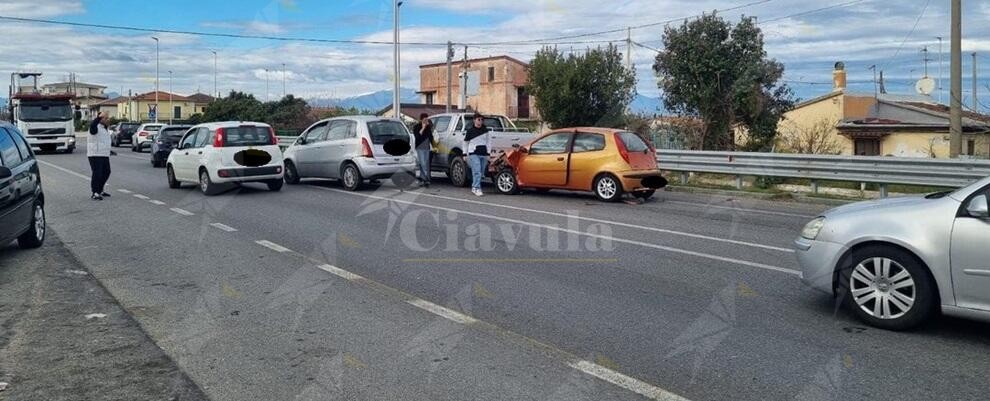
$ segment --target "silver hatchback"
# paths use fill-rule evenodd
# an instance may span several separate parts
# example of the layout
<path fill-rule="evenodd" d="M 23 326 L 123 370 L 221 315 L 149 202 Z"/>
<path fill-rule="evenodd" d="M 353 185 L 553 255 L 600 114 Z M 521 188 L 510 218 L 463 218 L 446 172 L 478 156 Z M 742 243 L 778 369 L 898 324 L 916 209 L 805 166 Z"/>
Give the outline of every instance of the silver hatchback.
<path fill-rule="evenodd" d="M 805 283 L 842 299 L 858 317 L 870 325 L 893 330 L 908 329 L 921 323 L 936 313 L 990 321 L 990 214 L 988 208 L 990 181 L 989 177 L 964 188 L 951 192 L 934 193 L 923 197 L 907 197 L 855 203 L 829 210 L 806 225 L 795 244 Z"/>
<path fill-rule="evenodd" d="M 416 162 L 412 146 L 414 139 L 407 127 L 400 120 L 371 116 L 345 116 L 318 121 L 303 132 L 296 141 L 284 151 L 286 169 L 285 180 L 288 184 L 296 184 L 303 178 L 326 178 L 340 180 L 345 189 L 353 191 L 359 189 L 366 180 L 390 178 L 397 185 L 404 187 L 415 181 Z"/>

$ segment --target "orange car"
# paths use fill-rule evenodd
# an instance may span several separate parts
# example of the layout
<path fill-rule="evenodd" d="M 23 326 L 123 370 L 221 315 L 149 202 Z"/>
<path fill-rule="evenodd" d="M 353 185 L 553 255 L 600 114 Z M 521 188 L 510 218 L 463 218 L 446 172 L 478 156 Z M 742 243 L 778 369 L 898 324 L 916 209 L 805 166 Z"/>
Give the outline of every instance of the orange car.
<path fill-rule="evenodd" d="M 566 128 L 549 132 L 526 145 L 508 152 L 493 163 L 494 180 L 498 191 L 504 194 L 516 194 L 522 189 L 557 189 L 591 191 L 602 201 L 617 201 L 626 192 L 643 199 L 651 197 L 657 189 L 664 187 L 667 183 L 658 169 L 655 150 L 636 134 L 628 131 L 603 128 Z"/>

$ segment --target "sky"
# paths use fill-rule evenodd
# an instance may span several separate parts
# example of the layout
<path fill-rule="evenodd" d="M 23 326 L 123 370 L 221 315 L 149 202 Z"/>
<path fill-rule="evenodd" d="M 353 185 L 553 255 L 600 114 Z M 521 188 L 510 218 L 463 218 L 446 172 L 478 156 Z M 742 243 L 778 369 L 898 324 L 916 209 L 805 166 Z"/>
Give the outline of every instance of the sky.
<path fill-rule="evenodd" d="M 612 40 L 625 52 L 625 32 L 593 33 L 641 25 L 650 25 L 632 30 L 632 40 L 655 49 L 662 48 L 663 22 L 676 25 L 700 13 L 737 8 L 718 13 L 732 22 L 744 15 L 757 17 L 765 37 L 767 55 L 785 64 L 785 79 L 801 100 L 829 92 L 833 63 L 845 62 L 851 90 L 873 92 L 873 64 L 884 71 L 888 93 L 914 93 L 914 82 L 924 75 L 922 47 L 928 47 L 928 76 L 938 77 L 939 36 L 943 37 L 942 100 L 948 102 L 949 1 L 943 0 L 761 0 L 406 0 L 401 7 L 401 42 L 425 44 L 401 46 L 401 86 L 419 88 L 418 65 L 445 61 L 445 42 L 469 43 L 469 58 L 506 54 L 528 62 L 541 45 L 495 44 L 579 35 L 583 37 L 544 41 L 577 53 Z M 229 38 L 18 22 L 0 19 L 0 73 L 42 71 L 46 82 L 61 81 L 72 71 L 80 81 L 108 86 L 108 91 L 141 93 L 154 90 L 156 51 L 153 35 L 159 37 L 159 87 L 182 94 L 213 92 L 215 49 L 218 91 L 245 90 L 262 99 L 280 97 L 284 75 L 287 92 L 307 98 L 340 98 L 392 88 L 392 45 Z M 392 41 L 392 0 L 244 0 L 236 2 L 204 0 L 173 0 L 168 2 L 53 0 L 0 0 L 0 16 L 169 30 L 330 40 Z M 978 54 L 979 93 L 985 105 L 990 103 L 990 0 L 965 0 L 963 12 L 964 102 L 970 104 L 971 51 Z M 637 45 L 632 52 L 637 74 L 637 91 L 644 96 L 661 97 L 652 68 L 655 51 Z M 463 57 L 463 47 L 457 47 L 457 58 Z"/>

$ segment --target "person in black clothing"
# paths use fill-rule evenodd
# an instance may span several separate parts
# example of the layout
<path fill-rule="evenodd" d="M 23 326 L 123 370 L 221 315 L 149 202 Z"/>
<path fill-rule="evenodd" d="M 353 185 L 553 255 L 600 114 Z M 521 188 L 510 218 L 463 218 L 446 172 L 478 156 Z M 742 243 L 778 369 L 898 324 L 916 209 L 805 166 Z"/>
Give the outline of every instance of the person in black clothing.
<path fill-rule="evenodd" d="M 420 175 L 419 179 L 424 187 L 429 187 L 431 180 L 430 164 L 431 162 L 432 148 L 435 142 L 433 134 L 433 126 L 428 118 L 429 114 L 423 113 L 419 116 L 420 120 L 413 128 L 415 140 L 415 146 L 418 162 Z"/>
<path fill-rule="evenodd" d="M 486 172 L 488 163 L 490 139 L 489 134 L 490 129 L 484 125 L 484 116 L 476 113 L 473 117 L 474 123 L 465 131 L 464 142 L 464 148 L 467 153 L 469 166 L 472 174 L 472 193 L 478 196 L 483 196 L 481 185 L 481 181 Z"/>

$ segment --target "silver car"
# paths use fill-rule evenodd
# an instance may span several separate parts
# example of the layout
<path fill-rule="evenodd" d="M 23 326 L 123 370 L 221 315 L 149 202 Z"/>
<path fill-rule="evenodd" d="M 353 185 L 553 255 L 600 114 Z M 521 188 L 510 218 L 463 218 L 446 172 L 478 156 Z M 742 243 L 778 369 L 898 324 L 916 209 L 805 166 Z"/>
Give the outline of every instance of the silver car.
<path fill-rule="evenodd" d="M 855 203 L 832 209 L 808 223 L 795 243 L 804 282 L 812 287 L 840 297 L 860 319 L 871 325 L 892 330 L 903 330 L 918 325 L 936 313 L 990 321 L 990 215 L 988 211 L 990 177 L 963 188 L 952 192 L 935 193 L 922 197 L 907 197 Z"/>
<path fill-rule="evenodd" d="M 400 120 L 371 116 L 345 116 L 318 121 L 303 132 L 296 141 L 284 151 L 286 169 L 285 180 L 288 184 L 296 184 L 303 178 L 327 178 L 340 180 L 346 190 L 358 190 L 366 180 L 389 178 L 398 186 L 407 186 L 415 180 L 416 162 L 412 146 L 414 139 L 407 127 Z"/>

